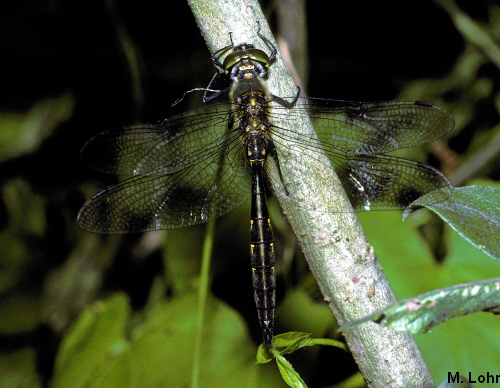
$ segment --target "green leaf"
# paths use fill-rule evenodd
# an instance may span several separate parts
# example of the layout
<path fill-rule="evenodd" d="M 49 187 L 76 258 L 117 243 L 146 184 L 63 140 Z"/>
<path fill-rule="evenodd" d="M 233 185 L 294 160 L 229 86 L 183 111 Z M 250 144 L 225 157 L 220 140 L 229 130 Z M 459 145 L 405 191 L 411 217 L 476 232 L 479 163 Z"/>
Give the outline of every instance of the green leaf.
<path fill-rule="evenodd" d="M 315 286 L 315 281 L 311 275 L 306 278 L 307 279 L 288 291 L 278 308 L 276 314 L 279 318 L 281 322 L 285 322 L 289 331 L 297 331 L 309 333 L 313 333 L 313 337 L 319 337 L 332 330 L 332 317 L 331 312 L 328 307 L 327 303 L 318 303 L 310 289 Z M 314 282 L 313 286 L 309 285 Z"/>
<path fill-rule="evenodd" d="M 194 345 L 193 341 L 197 328 L 198 299 L 196 293 L 180 295 L 168 301 L 160 301 L 151 306 L 147 312 L 131 319 L 129 312 L 129 303 L 125 295 L 119 294 L 107 300 L 98 302 L 84 311 L 64 340 L 57 358 L 55 376 L 52 384 L 53 388 L 62 387 L 122 388 L 131 387 L 176 387 L 189 386 L 192 382 Z M 285 385 L 276 368 L 271 365 L 257 365 L 252 362 L 256 349 L 249 339 L 242 318 L 226 305 L 214 298 L 208 298 L 203 332 L 201 368 L 197 376 L 201 387 L 238 386 L 244 380 L 247 387 L 280 387 Z"/>
<path fill-rule="evenodd" d="M 498 236 L 500 236 L 500 190 L 492 187 L 474 186 L 468 186 L 466 187 L 437 190 L 421 197 L 412 203 L 405 211 L 403 215 L 403 220 L 407 217 L 413 209 L 423 206 L 433 211 L 437 214 L 464 238 L 493 258 L 500 260 L 500 244 L 498 244 Z M 443 199 L 449 191 L 450 195 Z"/>
<path fill-rule="evenodd" d="M 439 324 L 452 318 L 479 311 L 486 311 L 500 308 L 500 278 L 493 278 L 454 286 L 433 291 L 403 300 L 393 305 L 362 318 L 343 325 L 339 330 L 355 326 L 368 321 L 372 321 L 384 326 L 414 334 L 421 334 L 427 332 Z"/>
<path fill-rule="evenodd" d="M 273 337 L 273 347 L 270 349 L 263 344 L 260 345 L 257 355 L 257 363 L 266 363 L 279 356 L 290 354 L 303 347 L 319 345 L 326 345 L 338 347 L 346 351 L 347 351 L 346 345 L 342 342 L 331 339 L 323 338 L 312 338 L 310 333 L 294 332 L 288 332 Z"/>
<path fill-rule="evenodd" d="M 0 112 L 0 161 L 15 157 L 32 152 L 39 146 L 44 139 L 51 135 L 55 128 L 70 117 L 73 112 L 74 100 L 72 94 L 64 94 L 56 98 L 48 98 L 41 100 L 31 107 L 28 112 L 20 113 L 16 113 Z"/>
<path fill-rule="evenodd" d="M 10 230 L 17 234 L 28 234 L 40 237 L 45 233 L 47 221 L 45 212 L 46 200 L 34 191 L 30 185 L 26 180 L 19 178 L 15 178 L 6 182 L 1 189 L 1 198 L 5 205 L 8 215 L 8 221 L 10 225 Z"/>
<path fill-rule="evenodd" d="M 20 387 L 41 388 L 47 386 L 42 383 L 42 377 L 36 373 L 37 367 L 37 357 L 39 361 L 39 356 L 35 349 L 25 347 L 15 351 L 3 352 L 0 356 L 0 387 Z"/>
<path fill-rule="evenodd" d="M 299 374 L 295 371 L 291 364 L 282 356 L 278 355 L 276 358 L 277 364 L 284 381 L 291 387 L 296 388 L 300 388 L 307 387 L 305 383 L 301 378 Z"/>
<path fill-rule="evenodd" d="M 260 345 L 257 355 L 257 364 L 267 363 L 273 359 L 276 359 L 277 364 L 284 381 L 291 387 L 307 387 L 298 373 L 294 370 L 292 366 L 282 355 L 292 353 L 301 348 L 306 346 L 325 345 L 335 346 L 347 351 L 347 346 L 343 343 L 335 340 L 322 338 L 311 338 L 311 333 L 289 332 L 273 337 L 273 344 L 272 348 L 268 348 L 263 344 Z"/>
<path fill-rule="evenodd" d="M 124 350 L 127 346 L 125 340 L 125 327 L 129 314 L 128 298 L 122 294 L 116 294 L 106 301 L 98 302 L 86 309 L 70 332 L 63 341 L 56 359 L 55 370 L 53 382 L 53 387 L 87 387 L 96 378 L 96 372 L 109 366 L 109 358 Z"/>

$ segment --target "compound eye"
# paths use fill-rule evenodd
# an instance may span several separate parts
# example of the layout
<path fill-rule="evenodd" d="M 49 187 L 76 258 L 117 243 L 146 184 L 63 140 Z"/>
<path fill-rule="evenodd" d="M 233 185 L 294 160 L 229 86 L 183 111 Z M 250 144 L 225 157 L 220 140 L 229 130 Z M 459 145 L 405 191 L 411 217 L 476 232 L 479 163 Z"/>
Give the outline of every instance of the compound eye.
<path fill-rule="evenodd" d="M 250 59 L 260 63 L 267 67 L 269 64 L 269 56 L 263 51 L 252 47 L 238 46 L 239 47 L 244 47 L 243 49 L 239 49 L 227 55 L 223 62 L 223 68 L 226 73 L 229 73 L 231 68 L 238 63 L 243 59 Z"/>
<path fill-rule="evenodd" d="M 242 58 L 246 55 L 244 50 L 238 50 L 233 52 L 226 56 L 223 62 L 223 68 L 226 73 L 229 73 L 230 68 L 234 66 L 236 64 L 241 61 Z"/>
<path fill-rule="evenodd" d="M 266 67 L 269 63 L 269 56 L 263 51 L 259 49 L 253 48 L 249 48 L 244 51 L 248 57 L 265 65 Z"/>

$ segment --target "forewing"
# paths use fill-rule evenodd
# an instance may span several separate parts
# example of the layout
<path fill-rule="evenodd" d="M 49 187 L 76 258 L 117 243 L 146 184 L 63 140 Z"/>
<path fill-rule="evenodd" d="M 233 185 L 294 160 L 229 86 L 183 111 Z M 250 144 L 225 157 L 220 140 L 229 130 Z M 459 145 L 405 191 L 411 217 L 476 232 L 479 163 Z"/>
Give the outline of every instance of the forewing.
<path fill-rule="evenodd" d="M 326 151 L 330 149 L 334 152 L 340 148 L 354 154 L 372 155 L 390 152 L 397 149 L 411 147 L 427 143 L 437 139 L 452 130 L 454 125 L 453 117 L 445 110 L 433 104 L 415 101 L 360 102 L 309 98 L 299 100 L 294 108 L 285 113 L 286 108 L 277 109 L 277 114 L 294 115 L 294 110 L 306 110 L 313 122 L 314 128 Z"/>
<path fill-rule="evenodd" d="M 129 126 L 100 133 L 87 142 L 82 149 L 81 158 L 85 164 L 99 171 L 122 175 L 148 175 L 152 176 L 173 173 L 194 165 L 217 152 L 226 145 L 228 129 L 229 105 L 225 104 L 218 104 L 180 114 L 154 124 L 142 124 Z"/>

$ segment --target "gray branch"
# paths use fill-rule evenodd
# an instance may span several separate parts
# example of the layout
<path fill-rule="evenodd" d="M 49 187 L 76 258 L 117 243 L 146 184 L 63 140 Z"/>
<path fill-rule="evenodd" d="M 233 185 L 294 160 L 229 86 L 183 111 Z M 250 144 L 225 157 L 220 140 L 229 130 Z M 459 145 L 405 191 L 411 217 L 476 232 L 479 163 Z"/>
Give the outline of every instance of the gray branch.
<path fill-rule="evenodd" d="M 298 238 L 309 265 L 333 314 L 340 325 L 371 313 L 394 302 L 395 298 L 372 249 L 367 240 L 338 179 L 332 168 L 325 168 L 329 163 L 327 158 L 321 159 L 315 154 L 312 158 L 300 145 L 290 144 L 287 150 L 287 164 L 291 160 L 299 166 L 295 171 L 304 173 L 284 177 L 295 198 L 302 198 L 312 212 L 296 206 L 298 200 L 280 202 Z M 347 343 L 368 385 L 374 387 L 434 387 L 433 381 L 412 336 L 408 334 L 381 327 L 373 323 L 367 323 L 348 330 L 344 334 Z M 211 53 L 231 43 L 228 33 L 232 32 L 233 44 L 252 43 L 258 48 L 263 48 L 262 41 L 256 36 L 257 20 L 261 23 L 263 35 L 274 41 L 268 25 L 256 0 L 222 0 L 209 2 L 190 0 L 189 3 Z M 268 81 L 270 92 L 275 95 L 286 97 L 295 95 L 297 90 L 279 54 L 277 60 L 270 66 Z M 307 116 L 293 123 L 297 133 L 311 134 L 314 130 Z M 268 177 L 271 182 L 281 182 L 274 165 L 267 168 Z M 318 188 L 317 195 L 310 197 L 310 187 Z M 207 52 L 207 76 L 212 72 Z M 272 122 L 278 126 L 280 122 Z"/>

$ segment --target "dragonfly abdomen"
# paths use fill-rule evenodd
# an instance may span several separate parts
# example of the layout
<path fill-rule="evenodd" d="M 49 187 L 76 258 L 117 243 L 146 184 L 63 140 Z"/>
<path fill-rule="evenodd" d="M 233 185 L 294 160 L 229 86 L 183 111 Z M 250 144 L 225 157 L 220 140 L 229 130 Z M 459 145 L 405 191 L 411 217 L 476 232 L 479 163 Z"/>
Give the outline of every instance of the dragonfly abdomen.
<path fill-rule="evenodd" d="M 262 162 L 252 163 L 252 195 L 250 241 L 250 256 L 252 271 L 252 279 L 255 303 L 257 308 L 259 321 L 262 329 L 264 342 L 267 347 L 271 346 L 273 334 L 276 280 L 275 277 L 275 255 L 273 243 L 273 237 L 262 179 Z"/>

